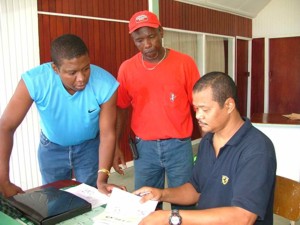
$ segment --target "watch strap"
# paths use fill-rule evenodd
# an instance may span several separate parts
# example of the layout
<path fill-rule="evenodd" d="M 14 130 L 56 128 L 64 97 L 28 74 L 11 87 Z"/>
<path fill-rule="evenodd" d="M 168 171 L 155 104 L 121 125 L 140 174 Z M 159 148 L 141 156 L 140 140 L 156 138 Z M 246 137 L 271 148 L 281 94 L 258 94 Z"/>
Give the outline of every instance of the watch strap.
<path fill-rule="evenodd" d="M 179 211 L 178 209 L 173 209 L 171 212 L 171 214 L 169 220 L 169 224 L 172 225 L 181 225 L 182 221 L 182 217 L 180 216 Z"/>

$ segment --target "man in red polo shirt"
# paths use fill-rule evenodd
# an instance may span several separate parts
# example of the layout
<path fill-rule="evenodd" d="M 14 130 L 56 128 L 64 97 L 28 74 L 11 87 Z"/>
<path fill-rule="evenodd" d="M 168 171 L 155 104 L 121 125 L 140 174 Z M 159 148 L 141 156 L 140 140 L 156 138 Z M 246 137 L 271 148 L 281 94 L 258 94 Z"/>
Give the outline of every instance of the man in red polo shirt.
<path fill-rule="evenodd" d="M 160 188 L 165 187 L 165 174 L 169 187 L 175 187 L 187 182 L 191 173 L 193 164 L 193 158 L 191 142 L 191 136 L 193 128 L 191 111 L 192 99 L 192 89 L 194 84 L 200 77 L 198 69 L 193 59 L 189 56 L 171 49 L 166 48 L 162 45 L 163 29 L 156 15 L 148 11 L 142 11 L 134 14 L 130 20 L 129 27 L 129 32 L 135 45 L 140 52 L 135 55 L 131 58 L 122 63 L 119 69 L 118 78 L 119 84 L 117 105 L 118 107 L 118 121 L 117 136 L 121 137 L 125 121 L 129 120 L 128 116 L 128 109 L 132 106 L 131 128 L 136 136 L 135 141 L 139 157 L 134 160 L 135 172 L 135 189 L 145 186 L 150 186 Z M 123 154 L 119 146 L 119 139 L 117 142 L 114 168 L 116 168 L 119 162 L 125 163 Z M 123 173 L 120 169 L 118 172 Z"/>

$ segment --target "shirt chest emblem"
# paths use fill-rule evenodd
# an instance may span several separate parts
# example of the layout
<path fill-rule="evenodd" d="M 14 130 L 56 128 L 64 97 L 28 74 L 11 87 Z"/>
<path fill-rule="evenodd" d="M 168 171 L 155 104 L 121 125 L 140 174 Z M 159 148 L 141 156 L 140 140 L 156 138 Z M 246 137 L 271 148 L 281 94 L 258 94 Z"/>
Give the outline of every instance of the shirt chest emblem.
<path fill-rule="evenodd" d="M 229 182 L 229 177 L 225 176 L 227 175 L 222 175 L 222 184 L 225 185 Z"/>

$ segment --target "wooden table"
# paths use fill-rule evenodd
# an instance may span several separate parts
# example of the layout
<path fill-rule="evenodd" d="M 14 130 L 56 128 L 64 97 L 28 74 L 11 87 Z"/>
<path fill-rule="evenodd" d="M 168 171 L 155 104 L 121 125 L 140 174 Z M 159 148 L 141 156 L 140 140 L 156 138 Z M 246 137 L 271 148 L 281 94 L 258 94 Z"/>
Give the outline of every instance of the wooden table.
<path fill-rule="evenodd" d="M 277 114 L 271 113 L 273 114 L 267 113 L 256 113 L 252 115 L 251 116 L 251 122 L 256 123 L 274 124 L 283 124 L 296 125 L 300 125 L 300 120 L 292 120 L 286 117 L 285 117 L 281 114 Z"/>

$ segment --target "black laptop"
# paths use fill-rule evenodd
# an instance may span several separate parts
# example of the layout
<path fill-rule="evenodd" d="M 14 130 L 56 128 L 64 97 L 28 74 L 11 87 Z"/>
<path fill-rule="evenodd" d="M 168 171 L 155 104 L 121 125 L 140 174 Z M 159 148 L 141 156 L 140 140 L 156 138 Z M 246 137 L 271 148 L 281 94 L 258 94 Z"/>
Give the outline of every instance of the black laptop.
<path fill-rule="evenodd" d="M 34 223 L 40 225 L 53 225 L 60 222 L 82 214 L 91 210 L 91 204 L 85 200 L 71 193 L 52 187 L 46 187 L 32 192 L 28 192 L 19 194 L 5 199 L 9 204 L 16 208 L 27 218 Z"/>

